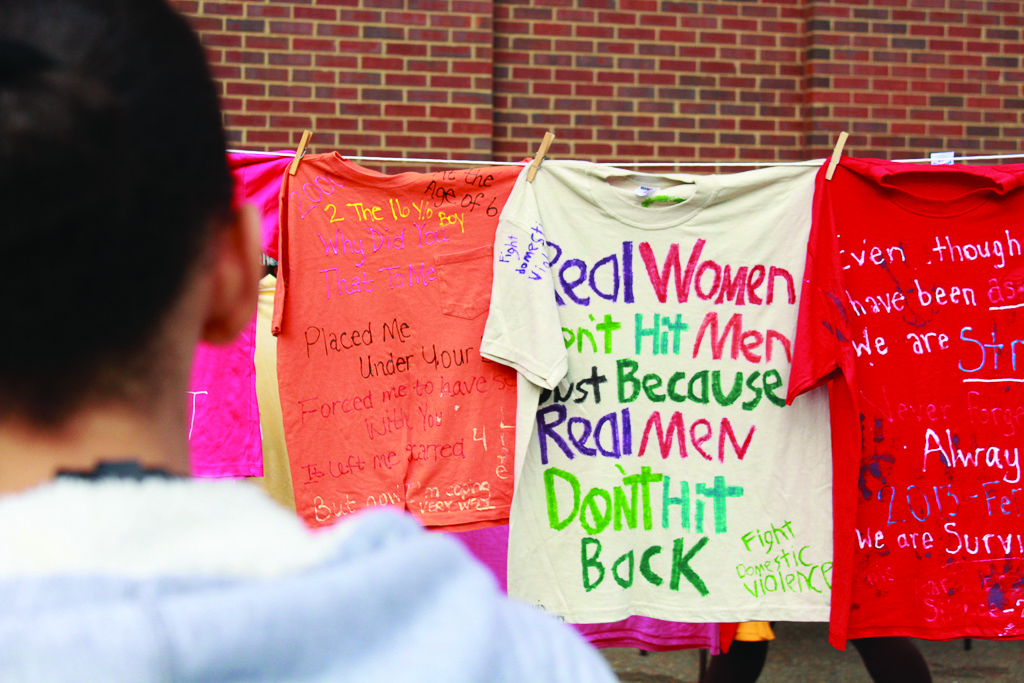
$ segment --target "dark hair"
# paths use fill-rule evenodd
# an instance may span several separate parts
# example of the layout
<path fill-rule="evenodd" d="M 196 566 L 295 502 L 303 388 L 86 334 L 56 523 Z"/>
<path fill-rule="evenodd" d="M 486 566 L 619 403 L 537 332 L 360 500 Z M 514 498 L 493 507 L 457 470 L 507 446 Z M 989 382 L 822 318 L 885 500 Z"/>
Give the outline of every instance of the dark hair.
<path fill-rule="evenodd" d="M 145 400 L 144 385 L 159 368 L 154 349 L 155 335 L 182 291 L 188 273 L 214 231 L 230 211 L 232 186 L 216 94 L 200 44 L 186 22 L 162 0 L 3 0 L 0 4 L 0 254 L 7 272 L 0 354 L 0 418 L 15 416 L 43 425 L 59 425 L 87 400 Z"/>

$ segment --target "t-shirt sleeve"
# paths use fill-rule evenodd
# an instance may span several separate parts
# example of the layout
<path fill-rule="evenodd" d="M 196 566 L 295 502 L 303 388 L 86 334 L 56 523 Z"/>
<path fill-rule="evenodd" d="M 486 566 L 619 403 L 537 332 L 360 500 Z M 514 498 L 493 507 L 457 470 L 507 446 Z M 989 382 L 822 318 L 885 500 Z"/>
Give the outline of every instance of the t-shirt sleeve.
<path fill-rule="evenodd" d="M 495 240 L 491 304 L 481 347 L 482 356 L 514 368 L 532 383 L 547 389 L 553 389 L 567 373 L 568 359 L 562 339 L 557 303 L 550 263 L 556 257 L 547 241 L 531 185 L 525 181 L 525 169 L 518 179 L 499 219 Z"/>
<path fill-rule="evenodd" d="M 793 362 L 788 389 L 787 403 L 791 403 L 798 396 L 828 381 L 836 371 L 852 367 L 843 360 L 851 339 L 849 314 L 846 302 L 833 209 L 829 194 L 830 187 L 824 177 L 825 169 L 824 165 L 817 175 L 813 207 L 813 220 L 807 251 L 806 264 L 802 286 Z"/>

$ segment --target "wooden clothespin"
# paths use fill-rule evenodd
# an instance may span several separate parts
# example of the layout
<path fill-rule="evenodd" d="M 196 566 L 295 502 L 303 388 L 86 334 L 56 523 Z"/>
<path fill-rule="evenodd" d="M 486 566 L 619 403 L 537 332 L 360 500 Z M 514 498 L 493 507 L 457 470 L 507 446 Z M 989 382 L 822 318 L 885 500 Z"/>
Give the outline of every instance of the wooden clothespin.
<path fill-rule="evenodd" d="M 312 131 L 308 130 L 304 130 L 294 158 L 289 168 L 289 174 L 294 176 L 298 168 L 300 162 L 306 152 L 306 148 L 312 135 Z"/>
<path fill-rule="evenodd" d="M 836 168 L 839 163 L 848 135 L 847 131 L 842 131 L 840 134 L 829 162 L 825 176 L 826 180 L 831 180 Z"/>
<path fill-rule="evenodd" d="M 533 182 L 537 172 L 541 165 L 555 137 L 551 132 L 546 132 L 540 145 L 538 151 L 531 164 L 527 176 L 527 182 Z"/>

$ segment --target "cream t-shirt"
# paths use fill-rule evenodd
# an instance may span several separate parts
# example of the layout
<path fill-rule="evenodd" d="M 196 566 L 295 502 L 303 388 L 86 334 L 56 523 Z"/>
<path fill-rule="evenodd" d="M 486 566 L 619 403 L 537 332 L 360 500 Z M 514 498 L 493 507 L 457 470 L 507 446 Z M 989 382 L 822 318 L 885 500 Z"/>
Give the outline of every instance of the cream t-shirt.
<path fill-rule="evenodd" d="M 676 621 L 827 620 L 831 569 L 831 465 L 827 396 L 820 390 L 785 406 L 812 206 L 815 166 L 789 166 L 726 175 L 651 175 L 577 161 L 546 161 L 531 184 L 521 175 L 502 214 L 496 238 L 492 302 L 482 347 L 483 355 L 514 367 L 536 387 L 519 409 L 534 414 L 532 435 L 524 443 L 511 519 L 509 593 L 576 623 L 607 622 L 638 615 Z"/>

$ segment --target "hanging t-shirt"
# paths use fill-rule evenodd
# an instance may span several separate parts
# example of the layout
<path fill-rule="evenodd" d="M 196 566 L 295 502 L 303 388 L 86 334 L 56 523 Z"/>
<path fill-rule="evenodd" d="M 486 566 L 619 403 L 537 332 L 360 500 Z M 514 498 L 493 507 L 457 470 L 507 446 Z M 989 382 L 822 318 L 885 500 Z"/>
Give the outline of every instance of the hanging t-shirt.
<path fill-rule="evenodd" d="M 256 330 L 255 316 L 236 339 L 225 345 L 201 343 L 196 348 L 189 386 L 187 412 L 191 472 L 196 477 L 241 477 L 262 475 L 262 449 L 254 361 Z"/>
<path fill-rule="evenodd" d="M 259 212 L 261 219 L 261 239 L 262 253 L 276 260 L 278 258 L 279 196 L 283 173 L 292 162 L 292 158 L 244 152 L 228 153 L 228 160 L 235 182 L 235 200 L 254 205 Z"/>
<path fill-rule="evenodd" d="M 501 218 L 496 243 L 492 304 L 483 344 L 484 355 L 511 365 L 545 391 L 534 405 L 535 421 L 517 488 L 510 533 L 509 593 L 576 623 L 610 622 L 638 614 L 672 621 L 823 620 L 828 616 L 831 546 L 829 435 L 825 394 L 810 395 L 788 409 L 784 402 L 811 209 L 815 168 L 781 167 L 726 176 L 646 175 L 582 162 L 546 161 L 531 185 L 522 174 Z"/>
<path fill-rule="evenodd" d="M 519 169 L 515 166 L 388 176 L 357 166 L 335 154 L 306 156 L 295 176 L 286 175 L 281 194 L 281 244 L 274 326 L 278 337 L 278 372 L 286 438 L 298 513 L 311 525 L 324 525 L 365 507 L 392 505 L 407 509 L 427 526 L 468 526 L 506 521 L 512 492 L 516 388 L 514 371 L 480 358 L 479 347 L 489 302 L 494 234 L 498 218 Z"/>
<path fill-rule="evenodd" d="M 254 359 L 256 343 L 256 315 L 240 336 L 228 345 L 199 344 L 193 365 L 188 401 L 190 461 L 193 475 L 204 477 L 232 477 L 261 476 L 263 472 L 259 409 L 257 398 Z M 282 173 L 291 159 L 233 152 L 227 156 L 234 180 L 234 205 L 253 204 L 260 213 L 264 253 L 276 254 L 278 198 Z"/>
<path fill-rule="evenodd" d="M 900 635 L 934 639 L 1023 635 L 1024 495 L 1019 454 L 1024 428 L 1024 331 L 1019 313 L 1024 304 L 1024 230 L 1019 225 L 1024 206 L 1024 167 L 919 166 L 878 160 L 843 158 L 831 182 L 820 175 L 790 393 L 792 397 L 841 369 L 842 375 L 833 385 L 832 423 L 835 439 L 836 574 L 831 637 L 834 643 L 857 637 Z"/>

